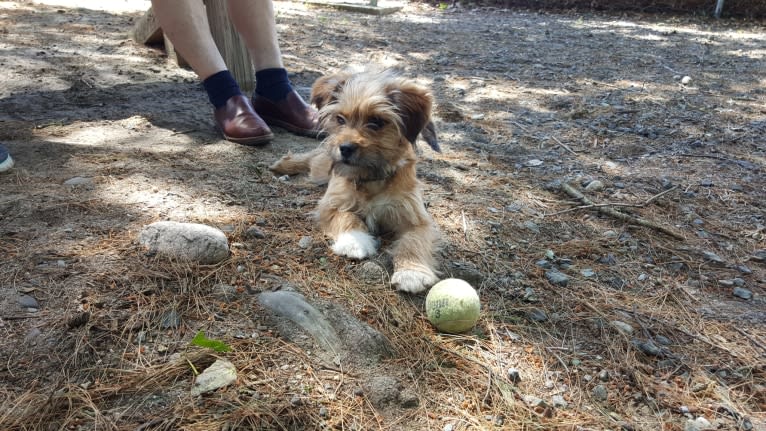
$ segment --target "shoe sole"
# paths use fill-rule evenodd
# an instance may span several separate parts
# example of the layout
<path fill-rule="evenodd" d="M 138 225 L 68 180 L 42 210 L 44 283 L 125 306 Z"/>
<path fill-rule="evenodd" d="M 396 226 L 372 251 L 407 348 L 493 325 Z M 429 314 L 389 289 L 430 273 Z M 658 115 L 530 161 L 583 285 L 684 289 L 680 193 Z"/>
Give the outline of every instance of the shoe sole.
<path fill-rule="evenodd" d="M 321 131 L 312 130 L 299 128 L 281 120 L 270 117 L 265 117 L 261 115 L 261 117 L 268 126 L 273 127 L 279 127 L 288 131 L 294 134 L 312 138 L 320 138 Z"/>
<path fill-rule="evenodd" d="M 242 145 L 249 146 L 263 146 L 269 143 L 273 140 L 274 136 L 273 134 L 258 136 L 259 137 L 239 138 L 235 138 L 228 136 L 224 134 L 224 138 L 228 141 Z"/>
<path fill-rule="evenodd" d="M 13 159 L 9 155 L 4 161 L 0 162 L 0 172 L 4 172 L 12 168 L 14 164 L 14 163 Z"/>

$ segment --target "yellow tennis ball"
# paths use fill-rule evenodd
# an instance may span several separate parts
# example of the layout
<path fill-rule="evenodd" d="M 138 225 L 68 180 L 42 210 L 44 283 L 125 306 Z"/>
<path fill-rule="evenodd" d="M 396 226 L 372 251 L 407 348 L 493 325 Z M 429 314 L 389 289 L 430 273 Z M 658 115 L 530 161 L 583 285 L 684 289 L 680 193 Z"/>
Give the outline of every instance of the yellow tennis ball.
<path fill-rule="evenodd" d="M 443 280 L 435 284 L 429 291 L 426 297 L 425 307 L 428 319 L 439 331 L 449 333 L 459 333 L 468 331 L 476 325 L 480 314 L 480 300 L 477 292 L 470 284 L 463 280 L 454 278 Z"/>

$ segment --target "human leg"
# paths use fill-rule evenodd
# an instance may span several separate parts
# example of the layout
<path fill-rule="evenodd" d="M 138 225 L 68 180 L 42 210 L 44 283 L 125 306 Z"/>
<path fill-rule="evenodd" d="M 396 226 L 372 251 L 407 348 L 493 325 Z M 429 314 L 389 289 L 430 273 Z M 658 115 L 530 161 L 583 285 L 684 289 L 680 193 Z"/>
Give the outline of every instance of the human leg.
<path fill-rule="evenodd" d="M 228 10 L 231 21 L 242 37 L 251 55 L 256 73 L 256 86 L 253 102 L 256 111 L 269 125 L 282 127 L 294 133 L 314 137 L 318 136 L 318 118 L 316 110 L 304 102 L 298 93 L 294 91 L 284 67 L 278 41 L 274 11 L 272 0 L 228 0 Z"/>
<path fill-rule="evenodd" d="M 211 34 L 206 12 L 202 0 L 152 0 L 153 11 L 164 33 L 173 43 L 175 48 L 186 60 L 202 81 L 211 103 L 215 108 L 214 117 L 218 126 L 227 140 L 247 145 L 260 145 L 269 142 L 273 137 L 271 131 L 261 118 L 255 112 L 248 98 L 243 95 L 238 85 L 228 70 Z"/>

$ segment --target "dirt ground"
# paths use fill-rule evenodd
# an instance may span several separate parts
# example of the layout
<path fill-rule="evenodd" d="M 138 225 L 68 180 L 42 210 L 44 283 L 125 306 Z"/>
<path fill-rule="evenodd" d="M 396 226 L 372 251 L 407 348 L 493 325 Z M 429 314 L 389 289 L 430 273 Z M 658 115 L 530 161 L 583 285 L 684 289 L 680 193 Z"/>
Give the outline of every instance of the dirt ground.
<path fill-rule="evenodd" d="M 423 297 L 398 294 L 384 281 L 366 282 L 358 276 L 359 263 L 333 256 L 324 237 L 306 216 L 323 192 L 303 178 L 275 179 L 266 167 L 289 150 L 311 149 L 318 142 L 278 131 L 272 145 L 256 149 L 225 142 L 215 131 L 208 101 L 194 74 L 169 63 L 161 49 L 135 44 L 127 34 L 146 6 L 109 11 L 0 1 L 0 141 L 9 148 L 17 166 L 0 178 L 0 430 L 310 429 L 473 430 L 482 429 L 645 430 L 766 430 L 766 77 L 766 31 L 761 23 L 687 17 L 536 12 L 521 10 L 443 8 L 410 4 L 396 14 L 379 17 L 276 2 L 282 49 L 293 82 L 304 95 L 315 78 L 350 64 L 378 63 L 398 68 L 433 89 L 442 154 L 422 146 L 419 169 L 428 205 L 445 238 L 439 259 L 443 275 L 470 280 L 482 297 L 482 318 L 472 333 L 454 337 L 435 332 L 424 315 Z M 284 339 L 266 318 L 253 293 L 293 285 L 311 299 L 331 301 L 387 336 L 395 354 L 374 368 L 345 364 L 325 366 L 309 351 Z M 147 255 L 135 241 L 143 225 L 162 220 L 204 223 L 224 230 L 232 247 L 231 257 L 217 266 L 194 266 Z M 203 369 L 217 357 L 229 359 L 240 373 L 236 384 L 202 396 L 190 395 L 195 369 Z M 391 377 L 408 402 L 374 399 L 366 388 L 381 375 Z M 188 344 L 199 329 L 233 347 L 221 354 Z M 583 192 L 590 201 L 578 200 L 570 190 Z"/>

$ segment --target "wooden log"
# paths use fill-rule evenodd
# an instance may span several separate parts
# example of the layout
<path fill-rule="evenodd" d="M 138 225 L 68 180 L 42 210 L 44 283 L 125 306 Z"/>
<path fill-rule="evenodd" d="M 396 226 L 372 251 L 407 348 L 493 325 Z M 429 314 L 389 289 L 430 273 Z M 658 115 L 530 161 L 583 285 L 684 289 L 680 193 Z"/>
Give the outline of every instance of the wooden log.
<path fill-rule="evenodd" d="M 246 46 L 235 29 L 228 16 L 228 12 L 225 0 L 205 0 L 207 15 L 212 36 L 229 70 L 245 94 L 253 91 L 255 87 L 254 73 L 251 56 Z"/>
<path fill-rule="evenodd" d="M 132 37 L 137 43 L 147 45 L 158 44 L 163 41 L 163 33 L 155 16 L 151 7 L 147 11 L 136 23 L 132 31 Z"/>

